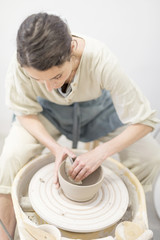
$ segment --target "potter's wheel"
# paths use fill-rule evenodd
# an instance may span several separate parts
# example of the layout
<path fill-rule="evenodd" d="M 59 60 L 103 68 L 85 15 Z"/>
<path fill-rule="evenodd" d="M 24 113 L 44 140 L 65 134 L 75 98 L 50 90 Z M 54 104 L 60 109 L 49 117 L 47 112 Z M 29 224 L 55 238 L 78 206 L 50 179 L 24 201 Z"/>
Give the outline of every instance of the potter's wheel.
<path fill-rule="evenodd" d="M 32 206 L 37 214 L 44 220 L 48 223 L 56 226 L 61 229 L 74 232 L 83 232 L 83 233 L 99 231 L 106 228 L 111 226 L 119 221 L 125 213 L 128 206 L 129 198 L 127 189 L 121 178 L 117 176 L 114 172 L 104 166 L 104 171 L 105 177 L 102 186 L 99 191 L 92 200 L 82 203 L 69 200 L 63 193 L 61 189 L 57 190 L 54 186 L 53 181 L 54 163 L 50 163 L 36 172 L 36 173 L 32 178 L 29 187 L 29 196 Z"/>

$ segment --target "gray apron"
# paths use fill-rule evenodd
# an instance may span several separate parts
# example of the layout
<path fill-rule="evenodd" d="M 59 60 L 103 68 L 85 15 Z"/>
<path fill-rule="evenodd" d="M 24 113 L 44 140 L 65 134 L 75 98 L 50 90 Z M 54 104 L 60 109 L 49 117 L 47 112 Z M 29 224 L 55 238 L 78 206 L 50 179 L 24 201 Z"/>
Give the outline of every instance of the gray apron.
<path fill-rule="evenodd" d="M 93 100 L 82 102 L 77 102 L 70 105 L 62 105 L 56 104 L 40 97 L 37 98 L 38 102 L 39 102 L 43 109 L 42 113 L 60 132 L 73 142 L 72 148 L 76 148 L 78 141 L 89 142 L 99 138 L 105 136 L 110 132 L 114 131 L 117 128 L 123 125 L 118 116 L 114 107 L 112 100 L 108 91 L 104 90 L 103 89 L 102 94 L 99 98 Z"/>

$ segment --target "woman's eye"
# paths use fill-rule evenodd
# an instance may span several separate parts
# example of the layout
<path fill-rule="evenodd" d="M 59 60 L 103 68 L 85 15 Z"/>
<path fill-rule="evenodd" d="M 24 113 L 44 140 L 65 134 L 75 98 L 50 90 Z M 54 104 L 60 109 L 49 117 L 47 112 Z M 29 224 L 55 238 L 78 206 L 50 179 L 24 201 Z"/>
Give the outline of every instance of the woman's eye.
<path fill-rule="evenodd" d="M 57 75 L 54 79 L 56 79 L 56 80 L 62 77 L 62 74 Z"/>

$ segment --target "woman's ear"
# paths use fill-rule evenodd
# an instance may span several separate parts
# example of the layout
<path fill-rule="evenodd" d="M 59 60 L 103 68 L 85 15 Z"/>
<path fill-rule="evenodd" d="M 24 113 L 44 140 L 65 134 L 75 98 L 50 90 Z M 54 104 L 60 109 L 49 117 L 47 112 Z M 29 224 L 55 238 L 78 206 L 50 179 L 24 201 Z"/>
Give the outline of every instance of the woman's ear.
<path fill-rule="evenodd" d="M 76 40 L 74 39 L 72 39 L 71 44 L 71 52 L 74 52 L 76 50 L 77 46 L 78 45 Z"/>

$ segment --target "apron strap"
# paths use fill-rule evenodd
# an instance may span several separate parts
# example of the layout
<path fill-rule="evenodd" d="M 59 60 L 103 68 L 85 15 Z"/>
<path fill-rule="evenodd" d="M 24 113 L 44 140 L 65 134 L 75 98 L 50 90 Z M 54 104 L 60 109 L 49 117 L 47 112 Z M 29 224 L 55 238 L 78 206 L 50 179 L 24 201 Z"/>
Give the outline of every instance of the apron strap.
<path fill-rule="evenodd" d="M 78 102 L 76 102 L 75 104 L 74 102 L 73 111 L 73 122 L 72 137 L 72 148 L 77 148 L 78 143 L 80 135 L 80 107 Z"/>

